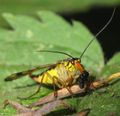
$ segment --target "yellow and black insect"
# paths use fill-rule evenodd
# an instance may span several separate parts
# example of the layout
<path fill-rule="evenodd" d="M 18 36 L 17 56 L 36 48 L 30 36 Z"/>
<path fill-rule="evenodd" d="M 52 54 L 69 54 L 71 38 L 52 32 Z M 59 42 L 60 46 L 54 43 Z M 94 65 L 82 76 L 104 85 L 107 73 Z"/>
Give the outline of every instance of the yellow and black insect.
<path fill-rule="evenodd" d="M 11 81 L 19 78 L 26 75 L 30 75 L 28 76 L 30 77 L 38 83 L 50 85 L 53 85 L 55 90 L 55 86 L 60 87 L 58 88 L 62 88 L 66 87 L 68 90 L 68 91 L 72 93 L 69 88 L 71 86 L 77 82 L 79 82 L 80 88 L 84 88 L 84 87 L 88 80 L 89 73 L 86 71 L 81 63 L 79 58 L 74 58 L 71 56 L 65 53 L 56 51 L 43 51 L 46 52 L 52 52 L 64 54 L 68 55 L 70 58 L 60 61 L 54 64 L 51 64 L 40 66 L 37 67 L 29 70 L 16 73 L 11 75 L 6 78 L 5 77 L 5 81 Z M 43 68 L 47 68 L 47 70 L 38 75 L 34 75 L 32 74 L 33 72 Z M 43 52 L 42 50 L 41 52 Z"/>
<path fill-rule="evenodd" d="M 67 88 L 67 90 L 71 93 L 72 93 L 70 89 L 68 88 L 77 82 L 79 84 L 80 88 L 84 88 L 87 84 L 89 79 L 89 74 L 81 63 L 81 59 L 83 55 L 92 42 L 93 42 L 94 38 L 92 38 L 90 42 L 89 42 L 87 46 L 84 50 L 80 57 L 81 58 L 75 58 L 69 54 L 63 52 L 57 51 L 50 51 L 44 50 L 39 52 L 47 52 L 58 53 L 63 54 L 68 56 L 70 58 L 62 60 L 54 64 L 50 64 L 41 66 L 39 66 L 35 68 L 28 70 L 16 73 L 11 75 L 6 78 L 5 77 L 5 81 L 11 81 L 19 78 L 26 75 L 30 75 L 28 76 L 30 77 L 38 83 L 43 84 L 48 84 L 53 85 L 55 91 L 55 87 L 57 86 L 59 88 Z M 109 20 L 105 26 L 97 33 L 95 37 L 96 37 L 108 26 L 112 19 L 114 15 L 115 11 L 115 8 Z M 41 74 L 35 75 L 32 73 L 38 70 L 43 69 L 43 68 L 47 68 L 46 71 L 42 72 Z M 39 87 L 38 91 L 36 93 L 39 91 L 40 87 Z M 28 97 L 30 97 L 34 95 L 34 94 L 30 96 Z"/>

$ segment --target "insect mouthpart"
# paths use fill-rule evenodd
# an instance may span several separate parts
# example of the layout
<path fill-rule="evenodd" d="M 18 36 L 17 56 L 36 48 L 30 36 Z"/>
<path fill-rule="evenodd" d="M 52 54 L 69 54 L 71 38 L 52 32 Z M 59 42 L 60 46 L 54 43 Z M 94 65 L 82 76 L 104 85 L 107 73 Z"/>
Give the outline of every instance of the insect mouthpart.
<path fill-rule="evenodd" d="M 84 71 L 84 73 L 83 71 L 78 79 L 78 83 L 81 89 L 84 88 L 85 85 L 88 81 L 89 73 L 86 71 Z"/>

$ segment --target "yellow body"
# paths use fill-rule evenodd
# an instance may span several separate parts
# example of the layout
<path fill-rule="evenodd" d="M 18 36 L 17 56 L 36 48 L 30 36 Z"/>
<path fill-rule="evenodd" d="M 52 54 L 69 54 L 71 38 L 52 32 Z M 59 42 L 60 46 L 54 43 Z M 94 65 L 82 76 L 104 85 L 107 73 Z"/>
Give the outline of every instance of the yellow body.
<path fill-rule="evenodd" d="M 72 63 L 68 61 L 64 61 L 62 62 L 57 64 L 54 68 L 48 69 L 48 70 L 44 72 L 40 75 L 37 77 L 33 77 L 33 79 L 39 83 L 48 84 L 54 84 L 61 88 L 72 84 L 76 82 L 76 80 L 79 76 L 80 75 L 80 71 L 75 67 L 76 66 L 72 64 Z"/>

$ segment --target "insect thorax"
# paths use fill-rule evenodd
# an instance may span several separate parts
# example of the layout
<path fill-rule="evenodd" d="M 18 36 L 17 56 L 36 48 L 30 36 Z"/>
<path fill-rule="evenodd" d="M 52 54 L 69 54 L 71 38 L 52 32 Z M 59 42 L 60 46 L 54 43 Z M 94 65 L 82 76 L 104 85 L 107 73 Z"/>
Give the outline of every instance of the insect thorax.
<path fill-rule="evenodd" d="M 58 80 L 62 81 L 67 84 L 68 83 L 69 85 L 69 81 L 71 83 L 70 81 L 72 81 L 72 83 L 78 78 L 81 73 L 75 66 L 74 63 L 74 61 L 66 61 L 68 60 L 62 62 L 57 65 L 56 66 L 55 68 L 48 71 L 49 75 L 50 73 L 52 77 L 55 76 Z"/>

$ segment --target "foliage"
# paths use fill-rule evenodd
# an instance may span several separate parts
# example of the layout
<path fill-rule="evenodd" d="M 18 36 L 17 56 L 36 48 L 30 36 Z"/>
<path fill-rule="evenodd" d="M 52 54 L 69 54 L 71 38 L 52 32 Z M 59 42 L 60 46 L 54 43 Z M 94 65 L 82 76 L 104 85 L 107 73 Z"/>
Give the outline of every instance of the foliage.
<path fill-rule="evenodd" d="M 38 12 L 38 18 L 33 18 L 28 16 L 8 14 L 3 15 L 5 19 L 8 23 L 11 29 L 5 29 L 1 28 L 0 31 L 0 75 L 0 95 L 1 97 L 0 102 L 1 105 L 5 99 L 16 100 L 17 102 L 17 96 L 22 96 L 20 97 L 28 96 L 36 90 L 37 86 L 32 86 L 35 83 L 29 78 L 25 77 L 12 82 L 7 82 L 9 83 L 4 82 L 4 78 L 12 73 L 28 69 L 43 64 L 53 63 L 59 60 L 66 58 L 66 56 L 58 54 L 48 53 L 41 53 L 36 51 L 44 49 L 49 50 L 57 50 L 66 52 L 71 54 L 76 57 L 80 57 L 81 52 L 82 53 L 86 46 L 93 37 L 93 36 L 90 32 L 82 23 L 74 21 L 72 25 L 69 24 L 63 19 L 59 16 L 51 12 L 47 11 Z M 112 112 L 119 113 L 119 100 L 115 97 L 111 97 L 112 92 L 103 93 L 102 95 L 98 95 L 101 93 L 99 90 L 84 97 L 74 98 L 71 102 L 78 112 L 79 111 L 84 108 L 88 108 L 88 107 L 92 109 L 90 115 L 108 114 Z M 103 75 L 108 76 L 113 73 L 119 70 L 114 67 L 117 62 L 119 62 L 119 54 L 115 56 L 108 62 L 106 66 L 104 66 L 104 62 L 103 53 L 99 44 L 96 39 L 91 45 L 82 58 L 82 63 L 90 73 L 98 78 L 98 75 Z M 31 100 L 23 101 L 24 104 L 29 104 L 43 96 L 47 95 L 47 94 L 52 91 L 47 88 L 42 87 L 41 92 L 36 96 L 39 97 Z M 4 111 L 4 109 L 0 110 L 0 116 L 6 116 L 4 115 L 11 116 L 15 111 L 11 107 L 7 107 Z M 110 89 L 113 93 L 115 90 L 115 94 L 119 95 L 119 82 L 117 82 L 106 89 Z M 109 73 L 106 73 L 109 65 L 114 71 L 109 69 Z M 22 87 L 29 84 L 31 87 Z M 76 104 L 79 103 L 79 105 Z"/>

